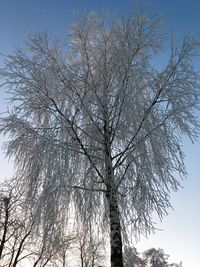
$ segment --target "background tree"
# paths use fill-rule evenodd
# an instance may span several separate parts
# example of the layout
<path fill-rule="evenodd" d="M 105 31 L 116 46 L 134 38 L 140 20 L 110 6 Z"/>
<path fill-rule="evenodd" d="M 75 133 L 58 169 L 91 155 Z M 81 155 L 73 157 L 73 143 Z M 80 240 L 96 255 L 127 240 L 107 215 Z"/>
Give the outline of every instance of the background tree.
<path fill-rule="evenodd" d="M 27 199 L 32 203 L 39 223 L 43 222 L 45 229 L 44 240 L 51 242 L 52 232 L 62 233 L 62 225 L 58 224 L 71 209 L 86 224 L 88 223 L 110 229 L 111 267 L 123 267 L 122 246 L 122 232 L 126 238 L 127 230 L 137 234 L 141 232 L 148 233 L 153 227 L 151 216 L 154 209 L 161 219 L 170 206 L 169 197 L 170 190 L 177 190 L 179 185 L 178 176 L 182 177 L 186 174 L 180 142 L 182 133 L 192 139 L 196 137 L 199 126 L 195 113 L 199 103 L 199 76 L 193 67 L 192 60 L 199 52 L 199 40 L 194 38 L 185 38 L 179 47 L 172 46 L 169 61 L 161 71 L 157 70 L 152 63 L 152 59 L 160 50 L 162 38 L 156 27 L 159 21 L 136 14 L 125 17 L 114 17 L 110 21 L 92 14 L 79 20 L 79 22 L 71 27 L 67 41 L 50 41 L 46 32 L 30 37 L 28 44 L 28 53 L 18 50 L 7 59 L 5 66 L 0 75 L 11 96 L 12 106 L 10 113 L 1 120 L 1 131 L 11 136 L 6 148 L 7 156 L 14 156 L 19 184 L 26 189 Z"/>
<path fill-rule="evenodd" d="M 51 247 L 46 247 L 43 242 L 42 234 L 37 231 L 37 235 L 33 238 L 33 229 L 34 221 L 33 217 L 31 213 L 31 208 L 27 206 L 24 200 L 23 194 L 18 192 L 16 184 L 11 181 L 4 183 L 0 185 L 0 250 L 0 267 L 15 267 L 22 266 L 26 265 L 28 261 L 33 263 L 32 267 L 45 267 L 48 262 L 52 264 L 55 259 L 55 255 L 59 253 Z"/>
<path fill-rule="evenodd" d="M 145 267 L 146 261 L 142 259 L 139 253 L 135 247 L 125 246 L 124 251 L 124 267 Z"/>
<path fill-rule="evenodd" d="M 16 267 L 19 262 L 26 258 L 29 254 L 26 250 L 26 245 L 30 243 L 28 241 L 31 233 L 32 225 L 29 219 L 25 219 L 27 214 L 23 211 L 23 204 L 21 197 L 15 189 L 15 186 L 12 186 L 8 183 L 4 183 L 6 184 L 1 185 L 0 192 L 1 190 L 0 209 L 0 262 L 1 266 Z"/>
<path fill-rule="evenodd" d="M 73 253 L 73 249 L 77 242 L 77 236 L 71 233 L 70 236 L 68 233 L 68 235 L 66 234 L 61 237 L 61 240 L 60 245 L 57 251 L 56 255 L 57 259 L 56 262 L 58 262 L 58 266 L 59 266 L 63 267 L 68 266 L 70 256 L 69 256 L 71 252 L 71 256 Z"/>
<path fill-rule="evenodd" d="M 73 231 L 65 228 L 65 232 L 60 236 L 56 247 L 48 243 L 43 242 L 43 230 L 42 225 L 38 225 L 37 229 L 33 228 L 34 220 L 31 214 L 31 208 L 24 203 L 24 196 L 16 191 L 17 186 L 10 181 L 5 183 L 0 186 L 1 197 L 0 202 L 0 246 L 1 250 L 0 265 L 2 267 L 18 267 L 28 265 L 32 267 L 64 267 L 68 266 L 69 260 L 72 257 L 81 259 L 80 267 L 94 267 L 99 266 L 98 263 L 102 265 L 104 260 L 103 251 L 103 244 L 93 239 L 90 233 L 83 231 L 79 224 L 79 231 Z M 32 233 L 36 231 L 36 234 Z M 73 263 L 75 262 L 73 258 Z"/>
<path fill-rule="evenodd" d="M 167 260 L 169 256 L 165 254 L 163 250 L 162 249 L 158 249 L 152 248 L 143 253 L 143 255 L 145 259 L 146 265 L 150 266 L 151 267 L 165 267 L 169 266 L 167 262 Z"/>
<path fill-rule="evenodd" d="M 152 248 L 147 250 L 140 254 L 135 247 L 130 247 L 126 246 L 124 252 L 124 266 L 127 267 L 180 267 L 183 265 L 180 263 L 181 264 L 171 263 L 172 264 L 168 263 L 168 261 L 169 255 L 165 254 L 164 250 L 159 248 L 158 249 Z"/>
<path fill-rule="evenodd" d="M 76 243 L 76 247 L 79 255 L 80 255 L 79 259 L 81 267 L 92 267 L 105 266 L 104 261 L 105 263 L 105 247 L 102 240 L 99 240 L 99 236 L 95 238 L 95 234 L 84 230 L 85 229 L 79 229 L 77 232 Z"/>

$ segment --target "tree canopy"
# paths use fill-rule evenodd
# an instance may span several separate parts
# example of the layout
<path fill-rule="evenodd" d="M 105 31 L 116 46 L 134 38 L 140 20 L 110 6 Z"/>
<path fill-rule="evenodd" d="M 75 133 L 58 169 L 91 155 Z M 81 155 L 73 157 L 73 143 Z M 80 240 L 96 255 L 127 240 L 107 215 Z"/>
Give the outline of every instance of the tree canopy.
<path fill-rule="evenodd" d="M 71 26 L 67 37 L 63 40 L 51 40 L 46 32 L 31 36 L 27 43 L 27 52 L 18 50 L 7 58 L 5 66 L 0 72 L 0 76 L 4 81 L 3 86 L 7 88 L 12 104 L 8 115 L 1 119 L 1 132 L 10 136 L 10 140 L 6 146 L 7 155 L 14 158 L 18 183 L 26 192 L 27 198 L 31 203 L 39 223 L 43 222 L 47 239 L 51 239 L 51 233 L 55 231 L 60 234 L 67 215 L 71 212 L 76 220 L 80 220 L 89 227 L 98 225 L 106 229 L 110 228 L 111 252 L 112 267 L 123 266 L 122 255 L 122 234 L 125 239 L 128 231 L 135 234 L 148 233 L 153 227 L 152 214 L 155 210 L 161 219 L 170 206 L 170 191 L 179 189 L 179 177 L 185 177 L 184 155 L 181 147 L 182 135 L 187 135 L 192 139 L 197 137 L 200 126 L 195 113 L 199 106 L 199 76 L 193 65 L 193 59 L 199 55 L 199 40 L 195 37 L 186 37 L 179 46 L 171 45 L 171 53 L 168 61 L 162 70 L 156 69 L 151 59 L 158 56 L 162 46 L 162 36 L 157 28 L 158 21 L 142 15 L 120 16 L 108 20 L 92 13 Z"/>

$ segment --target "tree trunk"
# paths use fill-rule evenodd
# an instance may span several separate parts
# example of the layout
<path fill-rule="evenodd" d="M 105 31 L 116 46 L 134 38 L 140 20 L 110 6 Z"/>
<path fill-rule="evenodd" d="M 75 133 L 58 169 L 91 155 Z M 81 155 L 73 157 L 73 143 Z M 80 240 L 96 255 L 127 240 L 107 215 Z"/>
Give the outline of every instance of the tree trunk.
<path fill-rule="evenodd" d="M 83 249 L 83 245 L 81 245 L 80 248 L 80 255 L 81 263 L 81 267 L 84 267 L 84 262 Z"/>
<path fill-rule="evenodd" d="M 111 267 L 123 267 L 123 262 L 122 243 L 121 229 L 120 218 L 119 209 L 118 204 L 115 187 L 114 178 L 114 174 L 111 161 L 111 157 L 107 157 L 106 166 L 106 179 L 107 195 L 109 210 L 110 233 L 110 237 L 111 257 Z"/>
<path fill-rule="evenodd" d="M 105 159 L 105 164 L 106 174 L 105 183 L 107 190 L 107 196 L 109 208 L 110 233 L 110 237 L 111 259 L 111 267 L 124 267 L 123 263 L 122 242 L 121 230 L 120 217 L 118 203 L 116 193 L 115 183 L 114 176 L 114 172 L 112 163 L 111 146 L 111 139 L 109 127 L 108 111 L 106 111 L 105 116 L 104 127 L 104 131 Z"/>
<path fill-rule="evenodd" d="M 111 257 L 111 267 L 123 267 L 123 259 L 122 246 L 121 227 L 120 221 L 118 204 L 115 195 L 110 194 L 112 195 L 108 196 L 109 207 L 110 231 L 110 237 Z"/>
<path fill-rule="evenodd" d="M 6 241 L 6 237 L 8 229 L 9 212 L 9 206 L 10 198 L 6 198 L 6 196 L 3 200 L 4 204 L 5 214 L 5 220 L 3 224 L 3 234 L 0 245 L 0 259 L 1 259 L 3 251 Z"/>

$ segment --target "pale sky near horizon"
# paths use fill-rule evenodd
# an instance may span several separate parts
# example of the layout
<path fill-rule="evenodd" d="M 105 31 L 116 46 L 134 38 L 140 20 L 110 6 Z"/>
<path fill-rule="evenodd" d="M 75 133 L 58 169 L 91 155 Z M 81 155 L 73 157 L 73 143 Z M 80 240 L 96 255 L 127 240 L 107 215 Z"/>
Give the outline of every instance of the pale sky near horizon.
<path fill-rule="evenodd" d="M 143 238 L 135 245 L 140 251 L 153 247 L 161 247 L 170 257 L 171 261 L 178 262 L 183 261 L 183 267 L 199 267 L 200 239 L 200 162 L 200 137 L 198 142 L 193 144 L 188 140 L 184 140 L 183 145 L 186 157 L 185 161 L 188 174 L 188 179 L 182 182 L 183 188 L 176 193 L 173 193 L 171 200 L 174 210 L 169 210 L 169 215 L 163 219 L 162 224 L 156 218 L 157 228 L 161 229 L 147 239 Z M 14 47 L 23 46 L 27 38 L 28 34 L 37 32 L 45 29 L 49 30 L 52 34 L 61 35 L 66 34 L 66 25 L 73 23 L 73 14 L 76 10 L 80 10 L 86 13 L 93 11 L 100 11 L 105 10 L 112 13 L 117 12 L 127 12 L 133 9 L 132 1 L 126 0 L 33 0 L 0 0 L 0 54 L 7 54 L 13 51 Z M 151 14 L 162 15 L 164 16 L 163 28 L 168 32 L 173 31 L 175 35 L 178 39 L 189 33 L 200 33 L 200 1 L 196 0 L 146 0 L 144 5 Z M 1 150 L 0 152 L 0 178 L 1 180 L 12 175 L 12 169 L 11 165 L 7 163 Z M 6 106 L 5 95 L 0 90 L 0 112 L 6 111 Z M 0 56 L 0 64 L 2 67 L 2 56 Z M 2 138 L 0 138 L 1 143 L 2 145 Z"/>

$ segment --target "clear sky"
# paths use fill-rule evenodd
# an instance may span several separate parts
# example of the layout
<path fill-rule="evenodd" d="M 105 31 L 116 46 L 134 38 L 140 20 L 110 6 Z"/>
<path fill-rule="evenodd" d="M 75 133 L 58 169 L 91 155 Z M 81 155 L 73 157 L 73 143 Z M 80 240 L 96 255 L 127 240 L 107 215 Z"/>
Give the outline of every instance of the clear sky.
<path fill-rule="evenodd" d="M 135 6 L 128 0 L 29 0 L 0 0 L 0 53 L 6 54 L 11 53 L 14 47 L 23 46 L 27 38 L 28 34 L 37 32 L 45 29 L 49 30 L 52 34 L 61 35 L 66 34 L 66 25 L 70 24 L 73 20 L 73 13 L 78 10 L 86 13 L 93 10 L 98 11 L 104 10 L 111 13 L 129 11 Z M 184 141 L 184 149 L 186 156 L 186 163 L 188 174 L 188 180 L 182 183 L 184 187 L 177 193 L 172 195 L 172 204 L 175 210 L 169 210 L 169 215 L 165 217 L 162 223 L 157 220 L 157 227 L 162 230 L 150 236 L 148 240 L 143 238 L 136 246 L 141 250 L 147 249 L 151 247 L 161 247 L 171 256 L 170 259 L 177 262 L 183 261 L 183 267 L 199 267 L 200 237 L 200 152 L 200 138 L 199 141 L 193 145 L 187 140 Z M 179 39 L 187 33 L 200 33 L 200 0 L 145 0 L 144 5 L 151 14 L 161 14 L 164 18 L 164 29 L 168 31 L 173 31 Z M 0 152 L 0 171 L 1 179 L 8 177 L 12 174 L 12 168 Z M 3 92 L 0 92 L 0 112 L 5 111 L 6 107 Z M 2 58 L 0 55 L 0 66 L 2 63 Z"/>

